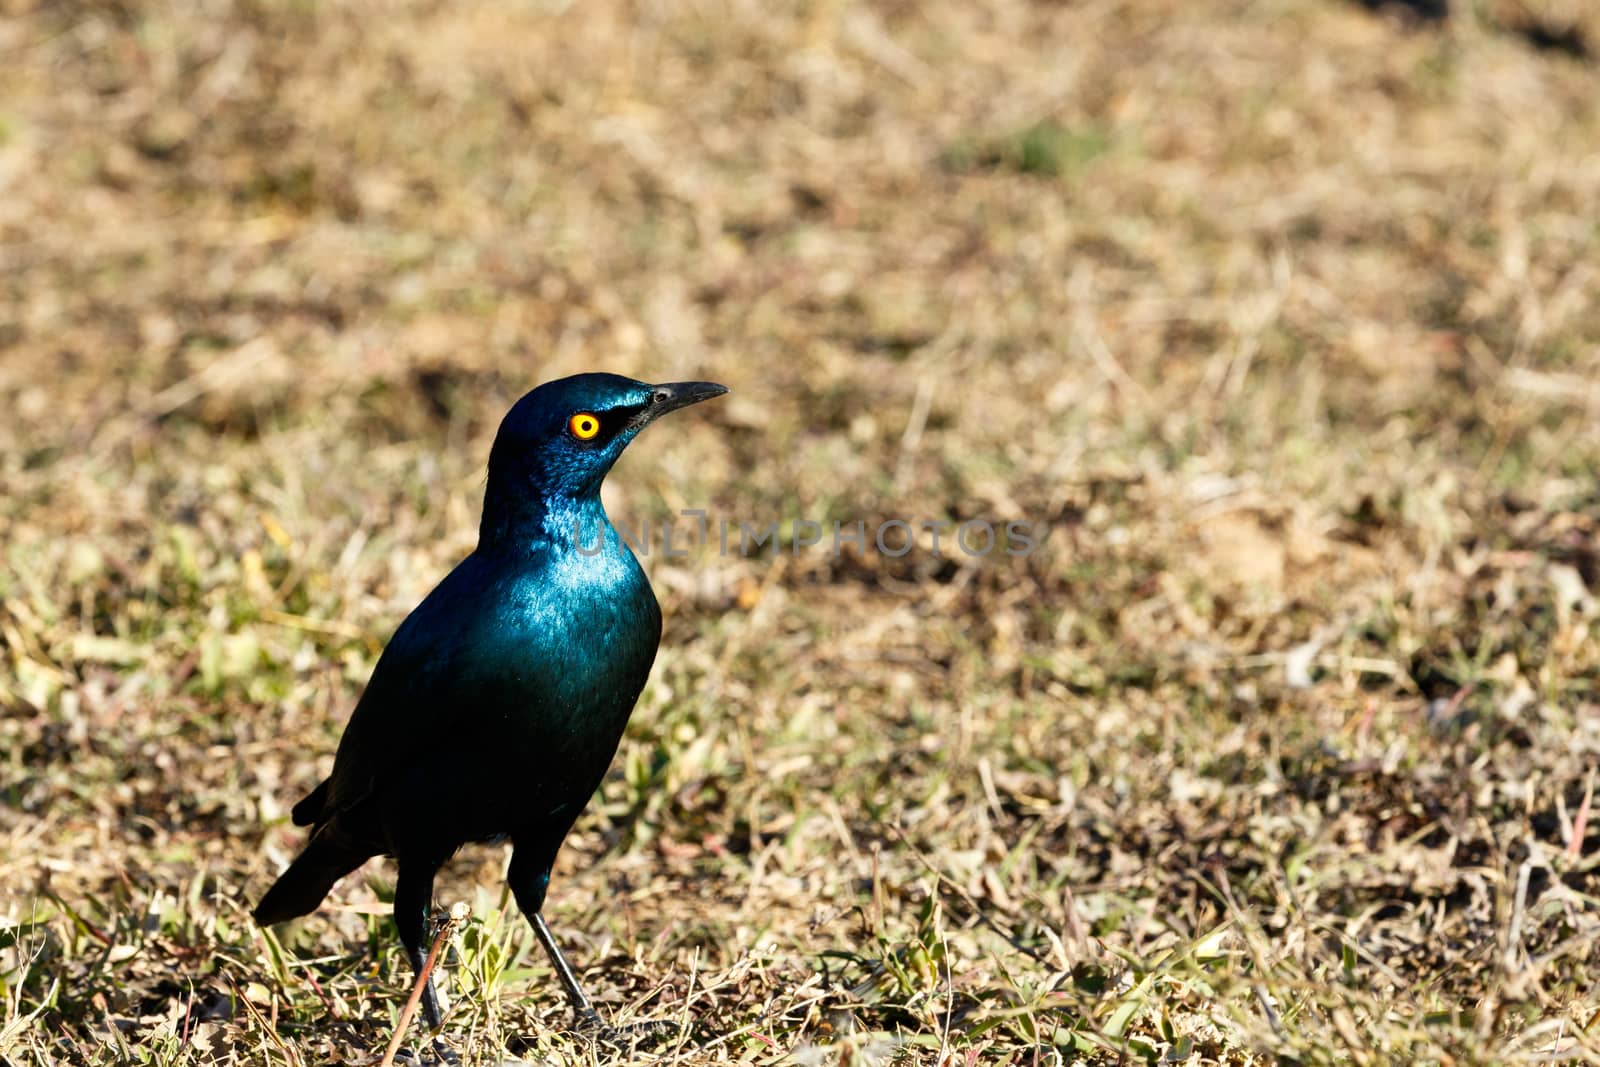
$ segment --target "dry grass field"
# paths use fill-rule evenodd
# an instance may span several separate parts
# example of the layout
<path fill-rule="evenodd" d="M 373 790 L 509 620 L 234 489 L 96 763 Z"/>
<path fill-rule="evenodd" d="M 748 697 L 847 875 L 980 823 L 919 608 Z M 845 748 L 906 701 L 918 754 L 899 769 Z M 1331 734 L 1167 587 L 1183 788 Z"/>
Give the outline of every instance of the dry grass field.
<path fill-rule="evenodd" d="M 680 1022 L 678 1037 L 623 1052 L 579 1040 L 552 972 L 503 887 L 504 849 L 468 848 L 449 868 L 438 899 L 473 907 L 444 959 L 445 1042 L 463 1062 L 1600 1064 L 1600 816 L 1590 804 L 1600 736 L 1600 18 L 1586 3 L 1457 1 L 1444 20 L 1336 0 L 974 0 L 958 3 L 341 0 L 3 0 L 0 31 L 0 1061 L 8 1065 L 374 1063 L 411 987 L 387 910 L 393 866 L 375 861 L 308 920 L 264 934 L 247 911 L 302 840 L 286 809 L 327 770 L 343 723 L 389 632 L 474 541 L 488 442 L 509 403 L 541 380 L 584 370 L 725 381 L 734 393 L 650 430 L 607 483 L 613 517 L 659 523 L 691 507 L 732 523 L 783 523 L 781 546 L 645 557 L 668 620 L 662 651 L 614 768 L 561 855 L 547 913 L 609 1017 Z M 904 556 L 877 551 L 869 530 L 889 520 L 1031 522 L 1049 531 L 1029 555 L 965 556 L 925 528 Z M 867 548 L 791 547 L 802 521 L 868 523 Z M 429 1053 L 418 1025 L 403 1056 Z"/>

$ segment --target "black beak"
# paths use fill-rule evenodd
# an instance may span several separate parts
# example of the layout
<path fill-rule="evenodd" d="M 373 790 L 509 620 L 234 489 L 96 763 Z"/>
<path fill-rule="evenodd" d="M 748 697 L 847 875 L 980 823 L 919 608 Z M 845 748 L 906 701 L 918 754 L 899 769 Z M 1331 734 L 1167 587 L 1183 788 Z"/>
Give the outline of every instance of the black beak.
<path fill-rule="evenodd" d="M 645 407 L 636 418 L 640 425 L 646 424 L 671 411 L 725 394 L 729 391 L 725 386 L 712 382 L 696 381 L 659 384 L 654 386 Z"/>

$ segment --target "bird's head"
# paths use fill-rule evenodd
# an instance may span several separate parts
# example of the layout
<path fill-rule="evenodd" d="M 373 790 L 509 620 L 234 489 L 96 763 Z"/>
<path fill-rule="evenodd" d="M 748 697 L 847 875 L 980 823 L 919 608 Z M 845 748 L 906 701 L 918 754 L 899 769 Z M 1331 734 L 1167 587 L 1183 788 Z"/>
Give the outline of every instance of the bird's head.
<path fill-rule="evenodd" d="M 489 496 L 485 503 L 485 527 L 489 526 L 491 508 L 518 508 L 518 504 L 544 504 L 593 497 L 618 456 L 646 426 L 668 412 L 728 392 L 723 385 L 700 381 L 650 384 L 610 373 L 587 373 L 547 382 L 521 397 L 501 423 L 489 460 Z"/>

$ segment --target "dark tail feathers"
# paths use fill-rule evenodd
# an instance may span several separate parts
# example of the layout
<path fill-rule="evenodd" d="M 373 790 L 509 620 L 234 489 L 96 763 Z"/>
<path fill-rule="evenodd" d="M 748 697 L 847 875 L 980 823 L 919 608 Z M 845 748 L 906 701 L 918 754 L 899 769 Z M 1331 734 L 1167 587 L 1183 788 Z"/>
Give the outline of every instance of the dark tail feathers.
<path fill-rule="evenodd" d="M 291 813 L 292 822 L 298 826 L 311 826 L 322 821 L 331 779 L 326 779 L 293 807 Z"/>
<path fill-rule="evenodd" d="M 363 864 L 372 855 L 370 851 L 354 847 L 328 824 L 314 835 L 306 848 L 280 876 L 255 908 L 253 915 L 258 923 L 265 926 L 307 914 L 318 907 L 334 884 L 341 878 Z"/>

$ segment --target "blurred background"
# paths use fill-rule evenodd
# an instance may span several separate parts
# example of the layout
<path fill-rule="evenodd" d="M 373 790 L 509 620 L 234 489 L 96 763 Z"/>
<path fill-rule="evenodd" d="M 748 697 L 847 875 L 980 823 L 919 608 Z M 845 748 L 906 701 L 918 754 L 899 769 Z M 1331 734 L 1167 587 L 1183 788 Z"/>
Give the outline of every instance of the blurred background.
<path fill-rule="evenodd" d="M 1599 12 L 1578 0 L 1345 0 L 558 3 L 4 0 L 0 35 L 0 1057 L 11 1063 L 343 1062 L 381 1050 L 410 980 L 386 913 L 391 868 L 348 879 L 321 914 L 269 941 L 246 911 L 300 841 L 285 812 L 326 770 L 347 714 L 391 629 L 474 542 L 488 446 L 503 411 L 538 381 L 586 370 L 725 381 L 734 393 L 640 439 L 607 483 L 613 516 L 635 522 L 698 507 L 731 521 L 1030 521 L 1049 531 L 1029 556 L 854 550 L 645 557 L 668 618 L 663 649 L 616 766 L 561 857 L 549 911 L 608 1014 L 685 1020 L 691 1037 L 658 1055 L 765 1062 L 1039 1062 L 1040 1050 L 1094 1062 L 1596 1062 L 1594 753 L 1600 748 L 1600 443 Z M 440 897 L 475 907 L 447 962 L 448 1036 L 469 1064 L 566 1049 L 561 993 L 502 888 L 503 852 L 479 847 L 456 861 Z"/>

